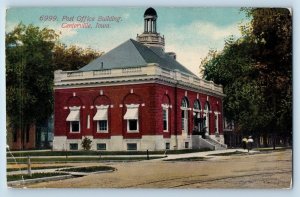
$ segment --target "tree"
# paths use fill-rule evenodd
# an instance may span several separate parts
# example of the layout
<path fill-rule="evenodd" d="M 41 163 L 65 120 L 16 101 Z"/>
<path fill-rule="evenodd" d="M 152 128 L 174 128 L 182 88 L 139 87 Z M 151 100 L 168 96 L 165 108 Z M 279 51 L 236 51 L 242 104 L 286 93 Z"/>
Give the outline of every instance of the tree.
<path fill-rule="evenodd" d="M 21 23 L 10 32 L 6 34 L 6 90 L 8 130 L 20 130 L 22 146 L 24 149 L 24 139 L 28 134 L 31 125 L 47 120 L 53 112 L 53 86 L 54 70 L 60 69 L 67 70 L 76 70 L 85 65 L 100 55 L 97 51 L 90 49 L 84 49 L 74 46 L 68 47 L 58 42 L 59 37 L 53 29 L 41 28 L 31 25 L 26 26 Z"/>
<path fill-rule="evenodd" d="M 55 46 L 53 52 L 53 64 L 54 70 L 59 70 L 57 69 L 66 70 L 77 70 L 89 63 L 91 60 L 95 59 L 101 55 L 102 54 L 95 50 L 89 48 L 85 49 L 82 48 L 77 46 L 72 45 L 68 47 L 65 45 L 60 43 L 56 45 Z"/>
<path fill-rule="evenodd" d="M 9 127 L 21 130 L 22 145 L 24 145 L 24 138 L 29 129 L 31 124 L 49 117 L 53 110 L 52 87 L 53 80 L 52 63 L 52 50 L 58 37 L 54 31 L 46 28 L 41 29 L 32 25 L 26 26 L 20 23 L 14 30 L 6 35 L 6 90 L 7 114 L 9 121 Z"/>
<path fill-rule="evenodd" d="M 251 20 L 249 25 L 241 27 L 242 37 L 236 40 L 230 38 L 225 41 L 225 46 L 222 52 L 210 51 L 209 55 L 201 62 L 204 69 L 203 75 L 206 79 L 214 81 L 223 85 L 226 96 L 224 100 L 224 111 L 228 120 L 234 120 L 237 125 L 239 130 L 245 130 L 252 133 L 256 132 L 260 135 L 267 134 L 272 134 L 274 141 L 273 145 L 275 146 L 276 135 L 281 134 L 286 135 L 291 132 L 292 128 L 291 119 L 292 85 L 291 79 L 292 57 L 292 50 L 291 45 L 292 41 L 291 20 L 291 15 L 288 9 L 259 9 L 243 9 Z"/>
<path fill-rule="evenodd" d="M 264 96 L 267 100 L 269 112 L 271 117 L 267 128 L 272 135 L 274 140 L 273 143 L 275 149 L 275 141 L 277 135 L 286 135 L 291 134 L 292 130 L 292 52 L 292 15 L 289 9 L 251 9 L 247 10 L 248 15 L 252 15 L 253 19 L 251 25 L 253 29 L 252 34 L 258 46 L 258 50 L 254 54 L 257 64 L 255 68 L 259 82 L 264 89 Z"/>

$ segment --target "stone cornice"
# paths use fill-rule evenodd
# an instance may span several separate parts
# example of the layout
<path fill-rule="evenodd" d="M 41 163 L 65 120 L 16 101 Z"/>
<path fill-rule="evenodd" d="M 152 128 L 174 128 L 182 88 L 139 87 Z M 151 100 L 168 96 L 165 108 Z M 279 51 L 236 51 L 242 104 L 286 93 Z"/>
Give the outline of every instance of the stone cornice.
<path fill-rule="evenodd" d="M 151 83 L 157 83 L 180 88 L 187 89 L 194 91 L 211 95 L 219 96 L 224 97 L 223 90 L 222 86 L 214 84 L 213 82 L 204 80 L 181 72 L 177 70 L 173 71 L 163 69 L 156 64 L 148 64 L 147 66 L 139 67 L 106 70 L 92 71 L 81 72 L 77 71 L 60 71 L 62 70 L 55 71 L 54 85 L 54 89 L 78 88 L 89 87 L 109 86 L 120 85 L 129 85 Z"/>

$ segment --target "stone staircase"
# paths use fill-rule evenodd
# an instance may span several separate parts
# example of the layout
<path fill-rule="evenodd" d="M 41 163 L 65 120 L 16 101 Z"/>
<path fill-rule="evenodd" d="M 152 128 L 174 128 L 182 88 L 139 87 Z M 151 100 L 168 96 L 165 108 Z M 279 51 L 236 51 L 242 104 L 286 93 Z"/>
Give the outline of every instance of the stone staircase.
<path fill-rule="evenodd" d="M 223 150 L 227 149 L 227 145 L 225 144 L 223 144 L 214 139 L 210 138 L 209 136 L 205 136 L 205 138 L 203 138 L 199 135 L 193 135 L 192 138 L 192 148 L 195 149 L 204 148 L 208 148 L 212 150 Z"/>
<path fill-rule="evenodd" d="M 213 145 L 214 146 L 214 150 L 223 150 L 227 149 L 227 145 L 225 144 L 223 144 L 213 139 L 208 136 L 204 139 L 202 139 Z"/>

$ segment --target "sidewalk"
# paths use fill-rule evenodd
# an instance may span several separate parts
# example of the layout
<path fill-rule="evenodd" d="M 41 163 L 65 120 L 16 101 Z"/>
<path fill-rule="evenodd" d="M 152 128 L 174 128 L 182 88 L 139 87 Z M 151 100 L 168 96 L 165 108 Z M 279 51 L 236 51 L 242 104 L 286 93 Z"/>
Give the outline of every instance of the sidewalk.
<path fill-rule="evenodd" d="M 227 149 L 225 150 L 210 151 L 200 152 L 191 153 L 179 154 L 173 154 L 167 155 L 169 154 L 163 155 L 148 155 L 151 157 L 160 156 L 164 158 L 162 158 L 147 160 L 137 161 L 140 162 L 154 162 L 166 160 L 175 159 L 185 158 L 194 157 L 206 157 L 211 158 L 217 156 L 209 156 L 212 154 L 229 153 L 238 151 L 247 153 L 248 151 L 249 150 L 239 149 Z M 104 156 L 100 156 L 104 158 L 107 157 L 146 157 L 146 155 L 114 155 L 108 156 L 110 155 L 106 155 Z M 32 170 L 32 173 L 36 173 L 55 172 L 58 168 L 54 168 L 52 169 L 44 169 Z M 34 156 L 30 158 L 63 158 L 66 156 Z M 19 174 L 27 173 L 27 170 L 21 170 L 23 171 L 18 170 L 18 171 L 7 172 L 8 175 Z M 82 158 L 84 157 L 89 158 L 100 157 L 98 156 L 87 156 L 81 155 L 79 156 L 67 156 L 70 158 Z M 251 150 L 250 153 L 258 152 L 260 151 L 255 151 Z M 16 157 L 19 158 L 28 158 L 26 157 Z M 61 167 L 58 169 L 62 169 L 62 167 Z"/>
<path fill-rule="evenodd" d="M 227 149 L 225 150 L 208 151 L 202 152 L 189 153 L 183 154 L 171 154 L 166 156 L 168 157 L 156 159 L 150 160 L 153 161 L 163 160 L 178 159 L 182 158 L 197 157 L 216 157 L 214 156 L 209 156 L 213 154 L 227 153 L 236 152 L 236 151 L 243 152 L 247 153 L 248 151 L 249 150 L 239 149 Z M 250 153 L 258 152 L 260 151 L 257 151 L 251 150 Z"/>
<path fill-rule="evenodd" d="M 208 155 L 213 154 L 226 153 L 238 151 L 243 152 L 248 152 L 247 150 L 241 149 L 227 149 L 225 150 L 210 151 L 196 152 L 192 153 L 172 154 L 149 154 L 150 157 L 162 157 L 167 156 L 167 158 L 161 158 L 161 160 L 166 159 L 175 159 L 179 158 L 196 157 L 205 157 Z M 104 155 L 98 154 L 100 155 L 81 155 L 53 156 L 30 156 L 31 160 L 33 158 L 67 158 L 65 157 L 72 158 L 119 158 L 138 157 L 147 157 L 147 155 L 146 154 L 140 155 Z M 29 157 L 26 156 L 22 156 L 20 157 L 7 157 L 7 159 L 21 158 L 25 159 Z M 255 151 L 251 150 L 250 152 L 257 152 L 259 151 Z M 156 161 L 160 159 L 155 159 Z"/>

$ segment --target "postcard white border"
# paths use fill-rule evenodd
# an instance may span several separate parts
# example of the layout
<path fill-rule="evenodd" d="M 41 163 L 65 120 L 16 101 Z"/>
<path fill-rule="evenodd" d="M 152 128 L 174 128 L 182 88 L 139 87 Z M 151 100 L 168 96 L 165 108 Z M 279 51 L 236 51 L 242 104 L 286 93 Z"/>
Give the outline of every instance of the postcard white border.
<path fill-rule="evenodd" d="M 299 154 L 298 154 L 300 143 L 296 143 L 300 140 L 298 131 L 300 127 L 300 101 L 299 97 L 300 89 L 300 64 L 300 41 L 299 37 L 300 33 L 300 1 L 296 0 L 225 0 L 209 0 L 202 1 L 192 0 L 176 1 L 172 2 L 165 0 L 148 0 L 144 1 L 134 0 L 125 1 L 121 0 L 112 1 L 102 0 L 56 0 L 46 1 L 24 0 L 5 0 L 0 2 L 0 82 L 0 158 L 0 196 L 7 196 L 38 197 L 43 196 L 47 197 L 56 196 L 65 196 L 80 197 L 89 195 L 92 196 L 124 196 L 128 197 L 139 196 L 148 197 L 159 196 L 169 196 L 176 197 L 189 195 L 190 197 L 211 196 L 227 197 L 238 196 L 248 197 L 269 196 L 275 197 L 282 196 L 296 196 L 300 194 L 299 185 Z M 294 139 L 294 148 L 293 152 L 294 156 L 294 166 L 293 173 L 298 175 L 294 177 L 293 190 L 240 190 L 236 189 L 218 190 L 214 189 L 210 190 L 196 189 L 181 190 L 175 189 L 128 189 L 124 190 L 118 189 L 49 189 L 45 190 L 41 189 L 29 189 L 25 190 L 13 189 L 8 189 L 6 185 L 6 154 L 5 150 L 6 146 L 5 125 L 5 52 L 4 46 L 5 42 L 5 10 L 7 7 L 24 6 L 29 7 L 36 6 L 82 6 L 86 7 L 95 5 L 100 6 L 164 6 L 169 7 L 173 6 L 180 7 L 196 7 L 207 6 L 212 7 L 216 6 L 221 7 L 292 7 L 293 11 L 293 52 L 294 56 L 293 69 L 293 83 L 294 103 L 293 107 Z"/>

